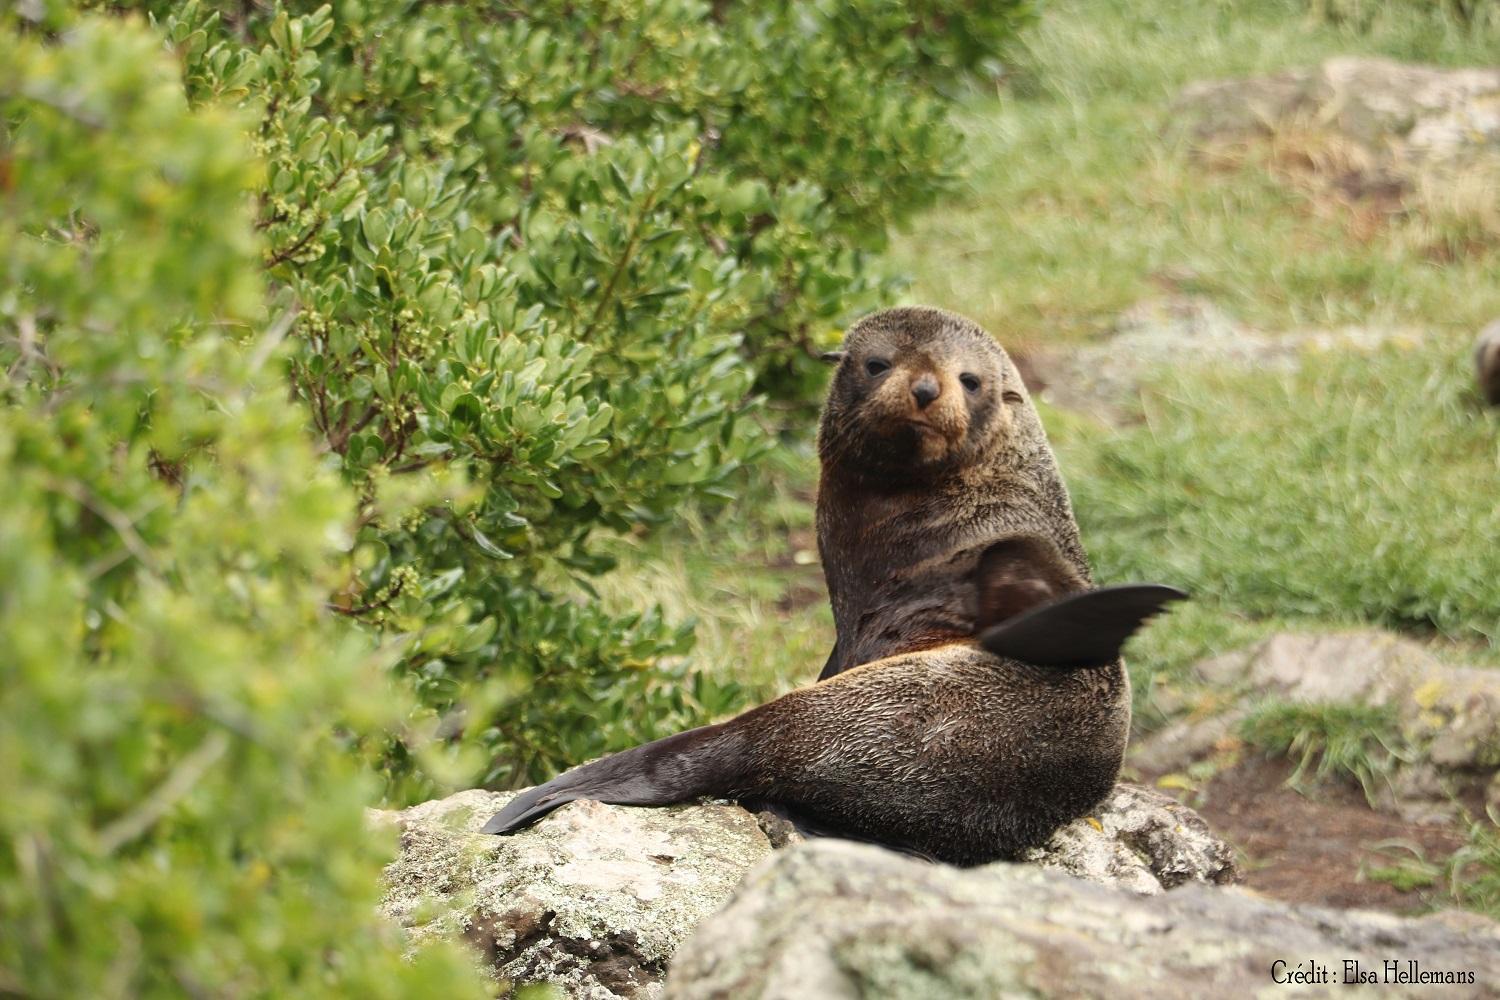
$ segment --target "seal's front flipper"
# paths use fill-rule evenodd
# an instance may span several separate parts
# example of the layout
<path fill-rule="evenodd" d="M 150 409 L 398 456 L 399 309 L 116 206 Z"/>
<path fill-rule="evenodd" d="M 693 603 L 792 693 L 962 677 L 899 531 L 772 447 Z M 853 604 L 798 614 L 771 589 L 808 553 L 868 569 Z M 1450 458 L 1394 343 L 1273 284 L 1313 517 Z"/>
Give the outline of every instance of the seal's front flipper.
<path fill-rule="evenodd" d="M 980 633 L 979 644 L 990 653 L 1027 663 L 1065 668 L 1100 666 L 1116 660 L 1125 641 L 1149 618 L 1162 612 L 1169 603 L 1188 598 L 1186 592 L 1160 584 L 1134 584 L 1102 588 L 1073 594 L 1036 607 Z"/>
<path fill-rule="evenodd" d="M 653 806 L 689 801 L 703 795 L 727 793 L 734 787 L 743 769 L 743 759 L 737 748 L 736 737 L 721 724 L 690 730 L 580 765 L 545 783 L 519 793 L 481 828 L 481 833 L 506 834 L 522 828 L 560 806 L 579 799 L 590 799 L 611 804 Z"/>
<path fill-rule="evenodd" d="M 837 641 L 818 677 L 818 681 L 825 680 L 842 672 L 840 665 L 842 654 Z"/>
<path fill-rule="evenodd" d="M 976 631 L 982 634 L 988 627 L 1002 623 L 1066 594 L 1086 590 L 1086 582 L 1066 560 L 1054 542 L 1039 535 L 1019 534 L 992 544 L 981 553 L 973 575 L 976 588 Z"/>

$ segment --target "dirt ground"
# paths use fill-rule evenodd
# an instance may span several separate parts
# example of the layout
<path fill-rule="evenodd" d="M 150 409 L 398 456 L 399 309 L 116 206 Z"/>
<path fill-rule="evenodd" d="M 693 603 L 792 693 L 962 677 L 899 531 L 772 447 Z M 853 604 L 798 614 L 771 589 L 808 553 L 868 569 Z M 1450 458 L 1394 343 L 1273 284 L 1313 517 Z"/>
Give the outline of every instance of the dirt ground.
<path fill-rule="evenodd" d="M 1251 756 L 1217 775 L 1194 794 L 1168 790 L 1199 810 L 1214 831 L 1240 849 L 1246 887 L 1284 901 L 1342 908 L 1364 908 L 1404 914 L 1425 911 L 1438 904 L 1436 887 L 1403 890 L 1387 882 L 1369 877 L 1369 873 L 1418 856 L 1437 866 L 1465 842 L 1461 832 L 1445 826 L 1419 826 L 1370 808 L 1357 785 L 1324 783 L 1300 792 L 1285 785 L 1293 766 L 1285 760 Z"/>

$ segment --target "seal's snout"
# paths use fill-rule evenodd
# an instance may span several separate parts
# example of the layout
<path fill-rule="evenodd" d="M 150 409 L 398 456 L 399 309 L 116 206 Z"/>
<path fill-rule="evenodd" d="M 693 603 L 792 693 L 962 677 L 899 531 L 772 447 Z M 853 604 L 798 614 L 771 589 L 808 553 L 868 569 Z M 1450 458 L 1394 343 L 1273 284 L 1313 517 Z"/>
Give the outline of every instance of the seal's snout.
<path fill-rule="evenodd" d="M 931 373 L 924 373 L 911 382 L 911 392 L 919 410 L 925 410 L 941 393 L 941 387 L 936 377 Z"/>

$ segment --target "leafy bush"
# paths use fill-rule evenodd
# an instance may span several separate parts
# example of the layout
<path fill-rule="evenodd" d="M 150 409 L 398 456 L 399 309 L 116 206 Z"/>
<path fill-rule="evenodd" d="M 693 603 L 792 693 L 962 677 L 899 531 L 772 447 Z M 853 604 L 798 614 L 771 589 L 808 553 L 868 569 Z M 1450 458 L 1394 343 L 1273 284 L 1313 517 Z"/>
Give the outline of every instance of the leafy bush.
<path fill-rule="evenodd" d="M 275 365 L 286 326 L 266 321 L 246 191 L 259 180 L 239 118 L 211 108 L 192 113 L 158 35 L 115 20 L 81 18 L 55 44 L 1 15 L 0 22 L 0 390 L 0 832 L 0 995 L 37 997 L 158 996 L 483 996 L 465 958 L 447 950 L 425 951 L 408 963 L 373 911 L 378 860 L 362 815 L 377 789 L 345 744 L 348 737 L 398 723 L 408 711 L 365 641 L 328 624 L 329 562 L 346 543 L 354 497 L 306 442 L 303 408 L 290 405 Z"/>
<path fill-rule="evenodd" d="M 1435 337 L 1415 348 L 1392 346 L 1369 357 L 1351 353 L 1307 356 L 1297 373 L 1237 374 L 1225 371 L 1177 375 L 1152 394 L 1144 424 L 1070 452 L 1069 480 L 1091 549 L 1107 578 L 1159 578 L 1186 585 L 1196 597 L 1257 616 L 1367 622 L 1498 646 L 1494 608 L 1500 605 L 1500 551 L 1489 541 L 1500 536 L 1500 506 L 1494 501 L 1500 454 L 1496 447 L 1496 420 L 1475 397 L 1467 342 Z"/>
<path fill-rule="evenodd" d="M 620 0 L 596 4 L 344 0 L 336 6 L 147 2 L 182 62 L 189 98 L 198 105 L 236 105 L 258 116 L 256 147 L 268 163 L 256 214 L 277 316 L 289 316 L 294 393 L 309 404 L 314 431 L 362 497 L 355 546 L 334 600 L 345 613 L 386 638 L 428 709 L 408 731 L 443 734 L 456 750 L 442 780 L 514 784 L 738 705 L 733 689 L 686 673 L 692 629 L 644 608 L 621 619 L 598 608 L 589 579 L 612 567 L 595 543 L 601 532 L 644 532 L 687 503 L 714 504 L 771 441 L 754 399 L 766 393 L 790 408 L 787 425 L 806 434 L 810 395 L 823 378 L 813 359 L 850 315 L 878 302 L 890 286 L 871 266 L 889 228 L 935 199 L 954 179 L 959 141 L 928 81 L 951 78 L 993 56 L 1029 4 L 878 0 L 707 5 L 689 0 Z M 394 775 L 406 772 L 403 739 L 388 757 Z"/>

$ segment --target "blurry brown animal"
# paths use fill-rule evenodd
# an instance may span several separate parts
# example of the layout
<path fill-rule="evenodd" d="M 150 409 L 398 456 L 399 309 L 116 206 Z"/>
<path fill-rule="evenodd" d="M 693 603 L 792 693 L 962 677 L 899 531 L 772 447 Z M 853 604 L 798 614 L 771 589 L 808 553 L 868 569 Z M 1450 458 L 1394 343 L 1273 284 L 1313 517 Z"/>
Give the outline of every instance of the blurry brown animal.
<path fill-rule="evenodd" d="M 1496 320 L 1482 330 L 1476 342 L 1475 361 L 1479 391 L 1489 405 L 1500 405 L 1500 320 Z"/>

